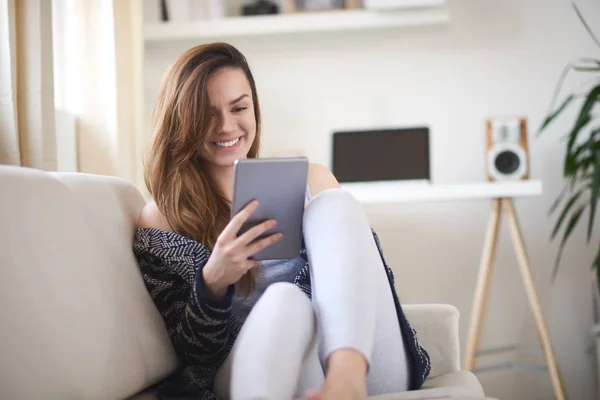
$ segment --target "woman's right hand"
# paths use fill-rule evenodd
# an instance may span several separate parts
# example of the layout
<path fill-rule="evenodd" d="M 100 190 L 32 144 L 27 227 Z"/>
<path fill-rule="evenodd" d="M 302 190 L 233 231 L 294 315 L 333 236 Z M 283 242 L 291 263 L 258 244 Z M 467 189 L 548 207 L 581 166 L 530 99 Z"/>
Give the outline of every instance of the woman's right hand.
<path fill-rule="evenodd" d="M 259 261 L 249 258 L 259 251 L 279 241 L 283 237 L 282 233 L 275 233 L 257 241 L 253 241 L 268 230 L 276 227 L 276 221 L 272 219 L 261 223 L 253 227 L 238 237 L 238 232 L 250 216 L 258 207 L 258 201 L 253 200 L 234 216 L 219 236 L 209 259 L 202 271 L 205 286 L 210 296 L 216 298 L 221 298 L 226 294 L 227 286 L 237 282 L 247 271 L 259 265 Z"/>

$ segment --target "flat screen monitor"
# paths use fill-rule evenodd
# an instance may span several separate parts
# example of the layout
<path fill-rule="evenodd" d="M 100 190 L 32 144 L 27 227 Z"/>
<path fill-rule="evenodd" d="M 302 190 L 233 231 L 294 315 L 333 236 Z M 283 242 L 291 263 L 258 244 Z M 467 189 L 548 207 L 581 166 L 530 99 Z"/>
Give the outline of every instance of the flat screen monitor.
<path fill-rule="evenodd" d="M 351 182 L 430 180 L 429 131 L 427 127 L 387 129 L 334 132 L 333 136 L 332 157 L 332 171 L 340 183 Z"/>

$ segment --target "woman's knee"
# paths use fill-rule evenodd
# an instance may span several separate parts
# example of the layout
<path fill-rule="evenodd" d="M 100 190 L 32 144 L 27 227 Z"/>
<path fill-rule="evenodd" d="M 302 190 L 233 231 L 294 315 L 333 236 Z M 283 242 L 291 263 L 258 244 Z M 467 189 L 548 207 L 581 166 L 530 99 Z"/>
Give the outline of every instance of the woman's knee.
<path fill-rule="evenodd" d="M 355 210 L 362 207 L 360 203 L 346 190 L 339 188 L 330 188 L 321 192 L 313 198 L 311 200 L 307 206 L 305 212 L 312 213 L 312 209 L 333 208 L 338 210 L 342 209 L 351 209 Z"/>
<path fill-rule="evenodd" d="M 311 307 L 310 299 L 294 284 L 285 282 L 277 282 L 268 286 L 259 301 L 273 303 L 284 306 L 282 308 L 286 310 L 290 307 L 294 308 Z"/>
<path fill-rule="evenodd" d="M 360 221 L 368 225 L 368 220 L 364 209 L 361 203 L 347 191 L 339 188 L 331 188 L 321 192 L 312 199 L 306 207 L 303 222 L 305 232 L 310 232 L 312 227 L 318 230 L 322 229 L 323 224 L 337 223 L 341 220 L 347 220 Z"/>
<path fill-rule="evenodd" d="M 328 201 L 351 201 L 355 198 L 347 191 L 341 188 L 330 188 L 322 191 L 312 198 L 310 203 L 314 203 Z"/>

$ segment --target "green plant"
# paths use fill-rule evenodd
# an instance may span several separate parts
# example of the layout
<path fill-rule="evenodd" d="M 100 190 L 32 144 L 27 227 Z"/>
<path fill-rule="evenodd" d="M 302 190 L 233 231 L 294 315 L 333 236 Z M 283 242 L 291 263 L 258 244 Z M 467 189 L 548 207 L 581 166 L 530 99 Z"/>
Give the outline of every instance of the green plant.
<path fill-rule="evenodd" d="M 578 114 L 571 129 L 566 136 L 566 151 L 563 170 L 563 175 L 567 182 L 548 212 L 551 216 L 558 210 L 559 205 L 565 201 L 551 234 L 552 241 L 564 225 L 563 233 L 555 263 L 552 279 L 556 276 L 565 244 L 580 220 L 585 209 L 589 208 L 589 217 L 587 229 L 587 239 L 588 245 L 592 235 L 598 200 L 600 193 L 600 125 L 598 121 L 599 115 L 593 113 L 595 108 L 600 102 L 600 60 L 592 58 L 582 58 L 566 65 L 562 72 L 557 85 L 546 117 L 539 129 L 538 134 L 548 127 L 567 107 L 579 99 L 583 98 Z M 556 107 L 560 91 L 568 74 L 573 71 L 587 74 L 592 76 L 593 82 L 586 85 L 588 90 L 581 93 L 571 93 Z M 581 13 L 574 1 L 570 1 L 577 16 L 596 45 L 600 48 L 600 43 Z M 597 283 L 600 290 L 600 247 L 591 266 L 596 270 Z"/>

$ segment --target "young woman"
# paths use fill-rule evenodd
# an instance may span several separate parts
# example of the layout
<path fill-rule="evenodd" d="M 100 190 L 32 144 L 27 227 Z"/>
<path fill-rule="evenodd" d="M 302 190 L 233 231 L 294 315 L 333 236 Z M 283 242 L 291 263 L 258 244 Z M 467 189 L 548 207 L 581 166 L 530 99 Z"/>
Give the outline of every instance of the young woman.
<path fill-rule="evenodd" d="M 165 322 L 182 367 L 158 387 L 161 398 L 231 399 L 364 399 L 368 396 L 419 389 L 430 371 L 429 358 L 405 317 L 395 291 L 392 272 L 384 262 L 379 242 L 360 204 L 340 188 L 334 176 L 323 166 L 310 164 L 303 224 L 304 246 L 296 259 L 259 262 L 251 258 L 257 251 L 281 239 L 280 233 L 252 241 L 277 223 L 271 219 L 238 237 L 237 232 L 258 205 L 254 201 L 229 221 L 234 159 L 258 157 L 260 140 L 260 110 L 255 82 L 243 54 L 229 44 L 215 43 L 192 48 L 180 56 L 170 68 L 162 84 L 155 107 L 154 135 L 145 172 L 146 183 L 154 201 L 142 209 L 133 245 L 147 288 Z"/>

